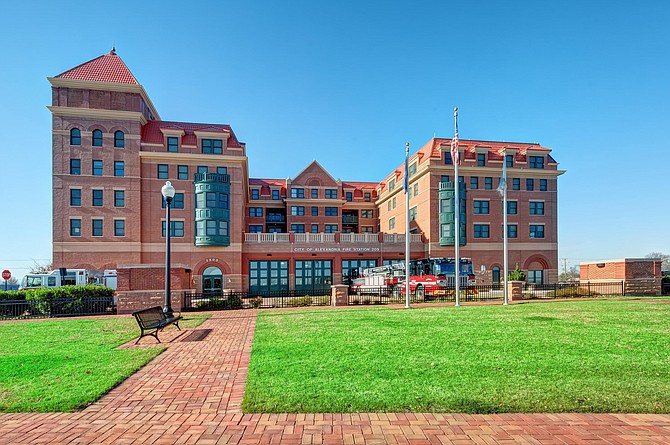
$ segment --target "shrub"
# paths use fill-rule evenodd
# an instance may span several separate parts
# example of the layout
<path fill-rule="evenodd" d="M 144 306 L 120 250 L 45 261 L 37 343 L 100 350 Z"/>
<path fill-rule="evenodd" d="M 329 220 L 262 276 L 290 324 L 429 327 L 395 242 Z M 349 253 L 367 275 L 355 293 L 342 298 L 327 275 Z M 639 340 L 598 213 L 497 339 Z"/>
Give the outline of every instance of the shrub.
<path fill-rule="evenodd" d="M 33 302 L 34 310 L 45 315 L 53 312 L 61 314 L 71 314 L 87 312 L 86 306 L 88 298 L 103 297 L 109 298 L 110 302 L 110 307 L 113 300 L 114 289 L 98 285 L 88 284 L 90 285 L 78 286 L 71 285 L 54 288 L 40 288 L 23 291 L 26 301 Z M 56 307 L 54 300 L 70 299 L 74 300 Z"/>
<path fill-rule="evenodd" d="M 259 308 L 263 303 L 263 297 L 259 296 L 258 296 L 251 298 L 249 301 L 252 308 Z"/>
<path fill-rule="evenodd" d="M 526 279 L 526 275 L 521 269 L 520 271 L 519 265 L 520 264 L 516 263 L 516 268 L 508 274 L 508 279 L 512 281 L 525 281 Z"/>
<path fill-rule="evenodd" d="M 26 298 L 26 291 L 18 292 L 20 291 L 0 291 L 0 301 L 7 300 L 25 300 Z"/>
<path fill-rule="evenodd" d="M 556 291 L 556 297 L 578 297 L 599 296 L 601 293 L 596 292 L 587 288 L 582 286 L 578 286 L 576 287 L 569 287 L 558 289 Z"/>
<path fill-rule="evenodd" d="M 312 304 L 312 297 L 308 295 L 305 295 L 305 296 L 297 298 L 290 299 L 286 304 L 290 307 L 302 307 L 311 306 Z"/>

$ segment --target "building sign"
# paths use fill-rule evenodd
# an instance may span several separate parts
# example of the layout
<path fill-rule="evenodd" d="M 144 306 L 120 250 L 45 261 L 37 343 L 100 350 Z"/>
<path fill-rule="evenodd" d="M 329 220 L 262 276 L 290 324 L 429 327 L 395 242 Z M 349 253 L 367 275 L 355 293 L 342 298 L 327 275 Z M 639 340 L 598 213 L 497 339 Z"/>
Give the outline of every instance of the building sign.
<path fill-rule="evenodd" d="M 381 249 L 378 247 L 293 247 L 292 250 L 294 252 L 380 252 Z"/>

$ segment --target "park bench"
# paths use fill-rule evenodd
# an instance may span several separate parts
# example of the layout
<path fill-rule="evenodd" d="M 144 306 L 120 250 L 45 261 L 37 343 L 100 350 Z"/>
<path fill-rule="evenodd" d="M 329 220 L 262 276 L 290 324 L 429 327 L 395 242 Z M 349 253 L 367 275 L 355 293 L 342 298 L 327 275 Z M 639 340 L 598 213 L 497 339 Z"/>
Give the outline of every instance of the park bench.
<path fill-rule="evenodd" d="M 133 312 L 132 314 L 135 318 L 141 330 L 141 334 L 135 344 L 137 344 L 142 337 L 149 335 L 153 335 L 159 343 L 161 343 L 158 337 L 158 332 L 159 332 L 168 325 L 173 324 L 180 330 L 178 323 L 183 317 L 179 315 L 166 316 L 162 307 L 158 306 Z"/>

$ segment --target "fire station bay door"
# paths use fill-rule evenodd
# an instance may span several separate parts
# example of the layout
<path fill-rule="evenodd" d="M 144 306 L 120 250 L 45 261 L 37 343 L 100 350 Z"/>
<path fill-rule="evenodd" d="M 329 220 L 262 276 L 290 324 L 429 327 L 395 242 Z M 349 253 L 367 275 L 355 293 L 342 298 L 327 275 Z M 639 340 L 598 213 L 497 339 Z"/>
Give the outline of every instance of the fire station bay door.
<path fill-rule="evenodd" d="M 295 289 L 296 293 L 308 294 L 317 292 L 321 293 L 330 291 L 330 287 L 332 283 L 332 260 L 309 260 L 307 261 L 295 260 Z"/>

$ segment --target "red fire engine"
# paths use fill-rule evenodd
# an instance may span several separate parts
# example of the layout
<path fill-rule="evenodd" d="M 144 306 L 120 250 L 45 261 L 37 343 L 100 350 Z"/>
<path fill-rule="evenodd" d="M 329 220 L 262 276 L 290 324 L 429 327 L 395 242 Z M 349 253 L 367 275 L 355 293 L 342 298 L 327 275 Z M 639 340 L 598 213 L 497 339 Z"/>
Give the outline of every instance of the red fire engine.
<path fill-rule="evenodd" d="M 410 261 L 410 293 L 415 295 L 417 299 L 422 299 L 426 296 L 446 295 L 450 289 L 455 287 L 455 258 L 425 258 Z M 405 263 L 396 263 L 395 264 L 365 269 L 362 278 L 355 279 L 351 291 L 359 294 L 372 293 L 377 293 L 385 287 L 395 296 L 402 294 L 405 290 Z M 461 258 L 459 274 L 460 280 L 460 286 L 464 288 L 475 284 L 475 277 L 471 258 Z"/>

